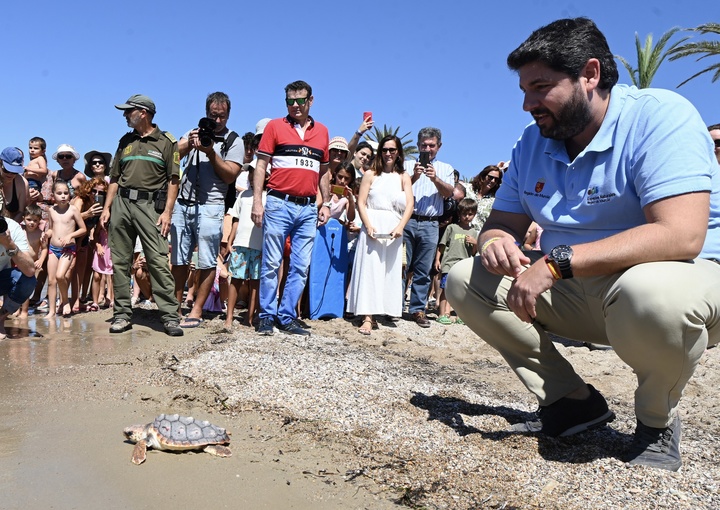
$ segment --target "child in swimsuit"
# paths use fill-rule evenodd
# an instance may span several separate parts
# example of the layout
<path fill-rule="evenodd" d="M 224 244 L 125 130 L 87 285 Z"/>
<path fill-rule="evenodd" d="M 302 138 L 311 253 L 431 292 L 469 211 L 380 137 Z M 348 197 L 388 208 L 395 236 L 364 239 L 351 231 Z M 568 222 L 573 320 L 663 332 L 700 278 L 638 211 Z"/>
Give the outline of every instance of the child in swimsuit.
<path fill-rule="evenodd" d="M 48 173 L 47 161 L 45 156 L 46 150 L 46 143 L 44 139 L 40 137 L 32 137 L 29 142 L 29 154 L 30 160 L 24 171 L 24 175 L 28 182 L 29 188 L 40 191 L 43 183 L 47 177 Z"/>
<path fill-rule="evenodd" d="M 61 179 L 57 179 L 52 187 L 55 205 L 49 209 L 48 229 L 46 235 L 48 241 L 48 297 L 49 311 L 45 318 L 55 317 L 57 309 L 56 305 L 57 289 L 59 287 L 62 313 L 65 318 L 71 315 L 72 309 L 69 301 L 68 288 L 75 262 L 76 239 L 83 237 L 86 232 L 86 228 L 80 212 L 76 207 L 70 204 L 70 193 L 67 183 Z"/>

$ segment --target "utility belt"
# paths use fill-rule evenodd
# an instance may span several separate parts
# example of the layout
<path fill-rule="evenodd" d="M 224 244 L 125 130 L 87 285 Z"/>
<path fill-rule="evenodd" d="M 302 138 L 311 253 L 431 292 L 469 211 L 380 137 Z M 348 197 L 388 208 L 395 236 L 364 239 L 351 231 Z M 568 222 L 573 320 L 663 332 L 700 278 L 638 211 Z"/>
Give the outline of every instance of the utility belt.
<path fill-rule="evenodd" d="M 426 216 L 422 215 L 412 214 L 410 219 L 413 219 L 417 221 L 438 221 L 440 218 L 440 216 Z"/>
<path fill-rule="evenodd" d="M 130 188 L 119 187 L 118 194 L 122 197 L 132 202 L 154 202 L 155 211 L 160 213 L 164 211 L 167 198 L 167 187 L 154 191 L 147 191 Z"/>
<path fill-rule="evenodd" d="M 271 196 L 300 205 L 306 206 L 307 205 L 314 204 L 316 200 L 316 196 L 305 197 L 301 197 L 289 195 L 272 189 L 267 189 L 267 195 Z"/>

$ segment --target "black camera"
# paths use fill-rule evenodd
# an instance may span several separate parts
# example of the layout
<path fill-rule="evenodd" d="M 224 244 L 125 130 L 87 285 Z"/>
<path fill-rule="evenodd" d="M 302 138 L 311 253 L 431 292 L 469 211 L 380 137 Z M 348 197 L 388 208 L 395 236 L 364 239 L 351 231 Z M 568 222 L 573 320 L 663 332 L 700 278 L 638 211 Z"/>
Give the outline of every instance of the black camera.
<path fill-rule="evenodd" d="M 198 125 L 198 136 L 200 144 L 204 147 L 211 147 L 216 142 L 223 141 L 223 138 L 215 136 L 215 131 L 217 128 L 217 123 L 210 118 L 204 117 L 199 120 Z"/>
<path fill-rule="evenodd" d="M 8 225 L 6 220 L 4 216 L 0 215 L 0 234 L 4 234 L 7 230 L 8 229 Z"/>

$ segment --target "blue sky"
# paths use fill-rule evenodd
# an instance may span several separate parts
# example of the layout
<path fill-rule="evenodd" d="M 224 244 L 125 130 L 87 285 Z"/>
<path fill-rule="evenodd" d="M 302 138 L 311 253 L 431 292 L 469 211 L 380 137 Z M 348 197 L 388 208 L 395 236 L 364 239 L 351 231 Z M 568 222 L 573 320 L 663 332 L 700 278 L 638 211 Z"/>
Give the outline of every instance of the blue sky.
<path fill-rule="evenodd" d="M 143 2 L 34 1 L 9 3 L 3 7 L 3 40 L 6 47 L 0 145 L 26 147 L 31 136 L 43 136 L 48 142 L 48 158 L 60 143 L 71 143 L 82 154 L 93 149 L 115 153 L 118 139 L 127 129 L 120 112 L 112 106 L 139 92 L 151 96 L 157 104 L 157 125 L 179 137 L 203 116 L 205 95 L 219 89 L 229 94 L 233 103 L 229 126 L 240 133 L 253 130 L 259 118 L 285 116 L 284 85 L 300 78 L 312 84 L 315 100 L 311 115 L 328 126 L 331 135 L 350 137 L 362 120 L 362 111 L 373 111 L 375 123 L 401 126 L 401 135 L 411 130 L 413 139 L 421 126 L 437 126 L 443 131 L 443 146 L 438 156 L 471 178 L 486 165 L 505 159 L 531 116 L 522 111 L 517 76 L 506 68 L 505 59 L 533 30 L 561 17 L 589 16 L 607 36 L 612 51 L 635 63 L 634 35 L 653 33 L 656 39 L 673 26 L 691 27 L 720 18 L 720 7 L 713 1 L 684 0 L 573 2 L 543 0 L 483 1 L 308 1 L 201 2 L 154 0 Z M 674 89 L 694 103 L 707 124 L 720 122 L 719 82 L 712 84 L 708 73 L 676 90 L 679 83 L 710 63 L 686 59 L 662 64 L 652 86 Z M 626 70 L 620 68 L 620 82 L 630 83 Z M 50 158 L 50 169 L 60 168 Z"/>

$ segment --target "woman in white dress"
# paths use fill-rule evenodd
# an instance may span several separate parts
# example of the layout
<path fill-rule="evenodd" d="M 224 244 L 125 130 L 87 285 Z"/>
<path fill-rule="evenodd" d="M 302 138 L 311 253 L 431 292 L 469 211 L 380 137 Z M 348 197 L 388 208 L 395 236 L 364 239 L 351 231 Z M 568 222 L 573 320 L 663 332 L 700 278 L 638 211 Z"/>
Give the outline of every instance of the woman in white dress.
<path fill-rule="evenodd" d="M 401 141 L 397 136 L 388 135 L 379 142 L 377 155 L 370 170 L 363 175 L 357 202 L 357 207 L 363 226 L 358 239 L 348 297 L 348 312 L 364 317 L 358 332 L 368 335 L 378 326 L 372 316 L 383 314 L 397 317 L 402 315 L 402 254 L 403 230 L 413 211 L 413 196 L 410 176 L 403 170 L 404 154 Z"/>

